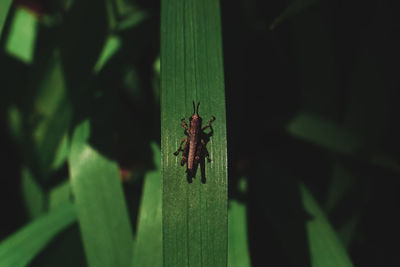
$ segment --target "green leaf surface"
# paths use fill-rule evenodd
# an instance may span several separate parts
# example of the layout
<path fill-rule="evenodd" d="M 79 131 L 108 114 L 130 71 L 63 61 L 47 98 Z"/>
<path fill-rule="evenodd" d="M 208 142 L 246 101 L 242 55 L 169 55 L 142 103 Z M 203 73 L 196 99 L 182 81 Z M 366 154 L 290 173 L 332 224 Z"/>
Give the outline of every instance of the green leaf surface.
<path fill-rule="evenodd" d="M 7 16 L 10 9 L 11 5 L 13 1 L 11 0 L 4 0 L 0 1 L 0 39 L 1 37 L 4 25 L 6 21 Z"/>
<path fill-rule="evenodd" d="M 247 223 L 246 206 L 238 201 L 231 201 L 230 206 L 228 212 L 228 237 L 229 235 L 228 244 L 228 267 L 251 267 L 248 244 L 247 235 Z"/>
<path fill-rule="evenodd" d="M 28 64 L 32 63 L 35 46 L 37 30 L 38 23 L 37 19 L 34 14 L 25 9 L 21 8 L 17 8 L 13 18 L 5 49 L 11 55 Z"/>
<path fill-rule="evenodd" d="M 30 171 L 27 167 L 23 167 L 21 172 L 22 180 L 21 184 L 24 202 L 29 218 L 33 219 L 38 217 L 45 212 L 46 198 L 46 194 L 41 187 L 37 182 L 34 177 Z"/>
<path fill-rule="evenodd" d="M 133 255 L 133 266 L 148 267 L 160 267 L 163 265 L 162 250 L 162 189 L 161 170 L 160 166 L 161 162 L 161 155 L 160 149 L 157 144 L 152 143 L 154 162 L 157 169 L 146 174 L 143 189 L 141 202 L 138 221 L 138 226 Z"/>
<path fill-rule="evenodd" d="M 219 1 L 211 0 L 177 0 L 167 1 L 163 0 L 161 6 L 161 139 L 163 190 L 163 248 L 164 266 L 178 267 L 183 266 L 227 266 L 227 167 L 225 102 L 221 34 L 220 11 Z M 214 115 L 217 120 L 213 123 L 214 133 L 207 146 L 212 162 L 205 164 L 204 180 L 200 166 L 197 171 L 196 176 L 190 184 L 185 171 L 185 167 L 180 166 L 180 157 L 175 157 L 174 153 L 185 135 L 180 123 L 182 116 L 187 118 L 193 114 L 192 101 L 200 102 L 199 114 L 204 120 L 203 126 Z"/>
<path fill-rule="evenodd" d="M 326 195 L 325 211 L 329 213 L 333 210 L 336 206 L 346 195 L 350 190 L 355 181 L 355 177 L 354 177 L 349 169 L 344 166 L 339 161 L 333 165 L 332 176 L 330 180 L 330 186 L 328 187 L 328 191 Z"/>
<path fill-rule="evenodd" d="M 294 136 L 308 142 L 326 149 L 329 151 L 357 158 L 368 162 L 373 165 L 400 173 L 400 165 L 396 160 L 382 153 L 369 153 L 366 149 L 365 144 L 361 142 L 360 136 L 355 134 L 351 131 L 344 127 L 336 124 L 329 120 L 320 116 L 306 112 L 300 112 L 287 126 L 287 131 Z"/>
<path fill-rule="evenodd" d="M 57 208 L 67 202 L 70 201 L 71 197 L 71 189 L 69 180 L 67 180 L 51 189 L 49 193 L 48 200 L 48 206 L 49 210 L 52 210 Z"/>
<path fill-rule="evenodd" d="M 311 266 L 314 267 L 349 267 L 353 265 L 337 234 L 330 224 L 317 202 L 312 195 L 304 185 L 300 185 L 300 192 L 302 199 L 304 210 L 312 217 L 307 221 L 306 226 L 310 246 Z"/>
<path fill-rule="evenodd" d="M 107 10 L 109 23 L 111 29 L 117 32 L 126 30 L 131 28 L 137 25 L 150 16 L 149 15 L 148 12 L 144 9 L 137 7 L 132 1 L 120 0 L 110 0 L 106 2 L 107 6 Z"/>
<path fill-rule="evenodd" d="M 78 224 L 74 223 L 69 227 L 61 232 L 48 244 L 44 250 L 40 253 L 29 263 L 28 267 L 87 267 L 88 265 L 86 261 L 82 242 Z"/>
<path fill-rule="evenodd" d="M 77 213 L 87 259 L 89 266 L 101 267 L 118 266 L 130 266 L 132 259 L 132 233 L 121 184 L 118 166 L 116 162 L 105 157 L 88 144 L 90 133 L 90 122 L 86 120 L 80 124 L 76 128 L 73 135 L 69 159 L 71 183 L 72 189 L 76 203 Z"/>
<path fill-rule="evenodd" d="M 94 70 L 97 74 L 107 62 L 119 49 L 121 45 L 121 41 L 119 37 L 114 35 L 110 35 L 107 40 L 102 51 L 98 60 L 94 67 Z"/>
<path fill-rule="evenodd" d="M 26 266 L 58 233 L 75 221 L 76 217 L 74 206 L 71 203 L 58 207 L 58 209 L 46 214 L 30 223 L 17 232 L 0 243 L 0 266 L 5 267 L 13 267 Z"/>
<path fill-rule="evenodd" d="M 68 140 L 67 131 L 70 125 L 72 114 L 72 109 L 67 94 L 66 82 L 60 57 L 57 53 L 49 61 L 39 79 L 35 84 L 39 89 L 34 99 L 34 109 L 40 119 L 37 122 L 33 127 L 33 140 L 35 149 L 35 153 L 40 169 L 41 179 L 46 180 L 48 174 L 52 171 L 60 167 L 66 160 L 68 153 Z"/>
<path fill-rule="evenodd" d="M 358 138 L 345 129 L 319 116 L 309 113 L 304 112 L 297 115 L 290 123 L 287 128 L 290 134 L 302 139 L 328 149 L 328 150 L 349 155 L 355 154 L 360 149 L 361 145 Z"/>

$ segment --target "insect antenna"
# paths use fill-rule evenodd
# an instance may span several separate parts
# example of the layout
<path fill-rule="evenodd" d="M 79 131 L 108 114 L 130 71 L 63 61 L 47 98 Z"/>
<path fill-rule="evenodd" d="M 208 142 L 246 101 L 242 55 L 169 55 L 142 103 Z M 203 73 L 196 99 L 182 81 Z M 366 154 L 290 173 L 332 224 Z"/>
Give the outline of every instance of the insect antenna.
<path fill-rule="evenodd" d="M 198 102 L 196 112 L 198 116 L 199 114 L 198 113 L 200 102 Z"/>
<path fill-rule="evenodd" d="M 197 113 L 196 112 L 195 106 L 195 102 L 193 100 L 193 114 Z"/>

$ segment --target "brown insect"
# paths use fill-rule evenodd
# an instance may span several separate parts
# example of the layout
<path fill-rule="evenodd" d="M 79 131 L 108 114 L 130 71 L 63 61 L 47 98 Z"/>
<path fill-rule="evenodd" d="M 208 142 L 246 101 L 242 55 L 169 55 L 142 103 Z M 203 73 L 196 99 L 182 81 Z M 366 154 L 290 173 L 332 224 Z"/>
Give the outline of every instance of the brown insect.
<path fill-rule="evenodd" d="M 188 173 L 188 177 L 194 177 L 195 171 L 197 168 L 199 162 L 206 157 L 208 162 L 211 162 L 208 151 L 206 147 L 209 137 L 213 135 L 213 130 L 211 124 L 215 119 L 213 115 L 210 120 L 206 125 L 207 126 L 202 127 L 202 119 L 198 113 L 200 102 L 197 103 L 197 108 L 195 108 L 195 103 L 193 100 L 193 115 L 189 119 L 189 126 L 188 126 L 184 117 L 181 121 L 181 126 L 185 129 L 185 133 L 186 137 L 182 140 L 178 149 L 174 154 L 176 156 L 182 151 L 181 167 L 187 162 L 187 167 L 186 172 Z M 207 134 L 203 131 L 208 128 L 210 128 L 211 132 Z M 182 146 L 183 144 L 185 144 L 183 149 Z"/>

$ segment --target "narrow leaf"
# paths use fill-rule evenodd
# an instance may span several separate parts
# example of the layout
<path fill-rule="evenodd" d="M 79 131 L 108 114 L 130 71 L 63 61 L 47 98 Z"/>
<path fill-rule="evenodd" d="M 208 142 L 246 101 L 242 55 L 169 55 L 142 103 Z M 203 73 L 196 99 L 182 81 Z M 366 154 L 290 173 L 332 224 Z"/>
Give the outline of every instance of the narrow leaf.
<path fill-rule="evenodd" d="M 62 183 L 58 185 L 51 189 L 49 193 L 48 200 L 48 208 L 51 210 L 55 209 L 67 202 L 70 201 L 71 195 L 71 191 L 70 184 L 69 180 L 67 180 Z"/>
<path fill-rule="evenodd" d="M 360 142 L 361 138 L 357 135 L 345 128 L 317 115 L 305 112 L 302 112 L 295 117 L 287 126 L 287 131 L 294 136 L 298 138 L 336 153 L 342 154 L 364 160 L 373 165 L 394 171 L 400 172 L 400 166 L 396 160 L 382 153 L 368 154 L 367 148 Z M 360 155 L 359 151 L 365 152 Z"/>
<path fill-rule="evenodd" d="M 30 171 L 27 167 L 23 167 L 21 172 L 22 180 L 21 184 L 24 203 L 27 211 L 28 215 L 31 219 L 36 218 L 43 214 L 45 212 L 46 194 L 36 180 Z"/>
<path fill-rule="evenodd" d="M 162 185 L 160 165 L 161 161 L 160 148 L 154 143 L 152 143 L 155 165 L 157 166 L 156 170 L 149 172 L 145 177 L 139 215 L 138 224 L 137 235 L 134 249 L 133 266 L 148 267 L 161 267 L 163 263 L 162 260 L 162 214 L 161 209 L 162 203 L 161 199 L 162 193 Z"/>
<path fill-rule="evenodd" d="M 323 118 L 313 114 L 307 113 L 301 113 L 293 119 L 288 126 L 288 131 L 295 136 L 328 149 L 332 151 L 349 155 L 354 154 L 359 149 L 361 145 L 358 138 L 342 127 L 338 126 Z"/>
<path fill-rule="evenodd" d="M 348 267 L 353 266 L 349 257 L 335 231 L 331 226 L 318 204 L 306 187 L 302 184 L 300 187 L 300 192 L 302 197 L 304 209 L 308 212 L 311 217 L 306 224 L 310 246 L 310 251 L 312 267 Z"/>
<path fill-rule="evenodd" d="M 12 3 L 14 1 L 10 0 L 4 0 L 0 1 L 0 39 L 2 34 L 2 33 L 5 22 L 9 11 Z"/>
<path fill-rule="evenodd" d="M 228 253 L 228 267 L 251 267 L 250 261 L 248 245 L 247 238 L 247 225 L 246 206 L 243 204 L 236 201 L 230 201 L 230 207 L 228 211 L 229 232 Z"/>
<path fill-rule="evenodd" d="M 0 243 L 0 266 L 5 267 L 13 267 L 26 266 L 58 233 L 70 225 L 76 218 L 74 206 L 71 203 L 64 205 L 37 219 Z"/>
<path fill-rule="evenodd" d="M 35 46 L 37 30 L 37 26 L 38 22 L 34 14 L 22 8 L 17 8 L 11 24 L 11 28 L 8 37 L 6 45 L 6 51 L 11 55 L 28 64 L 32 63 Z"/>
<path fill-rule="evenodd" d="M 78 125 L 74 131 L 69 158 L 71 181 L 71 185 L 76 203 L 78 218 L 86 254 L 89 265 L 98 267 L 105 266 L 130 266 L 132 258 L 132 234 L 126 206 L 120 181 L 119 171 L 117 163 L 103 156 L 88 144 L 90 133 L 90 125 L 88 120 L 86 120 Z"/>
<path fill-rule="evenodd" d="M 97 62 L 94 68 L 94 72 L 98 73 L 111 57 L 117 52 L 121 45 L 121 41 L 120 38 L 114 35 L 110 35 L 107 40 L 105 44 Z"/>
<path fill-rule="evenodd" d="M 40 168 L 41 179 L 46 180 L 49 173 L 53 170 L 61 166 L 66 161 L 68 149 L 68 138 L 66 134 L 69 126 L 72 114 L 72 108 L 67 95 L 66 81 L 61 61 L 59 55 L 54 55 L 45 67 L 45 75 L 43 73 L 36 85 L 40 88 L 35 96 L 34 103 L 35 110 L 40 119 L 34 127 L 33 132 L 33 140 L 35 149 L 34 153 Z"/>
<path fill-rule="evenodd" d="M 227 168 L 225 103 L 223 69 L 220 12 L 219 1 L 211 0 L 162 0 L 161 12 L 161 123 L 163 195 L 163 248 L 164 266 L 227 266 Z M 205 124 L 214 115 L 217 120 L 213 123 L 214 133 L 207 146 L 212 162 L 204 164 L 204 173 L 200 165 L 194 179 L 188 179 L 185 168 L 180 166 L 180 159 L 172 154 L 177 150 L 181 140 L 185 136 L 179 122 L 182 117 L 187 118 L 193 114 L 192 101 L 201 102 L 199 112 Z"/>

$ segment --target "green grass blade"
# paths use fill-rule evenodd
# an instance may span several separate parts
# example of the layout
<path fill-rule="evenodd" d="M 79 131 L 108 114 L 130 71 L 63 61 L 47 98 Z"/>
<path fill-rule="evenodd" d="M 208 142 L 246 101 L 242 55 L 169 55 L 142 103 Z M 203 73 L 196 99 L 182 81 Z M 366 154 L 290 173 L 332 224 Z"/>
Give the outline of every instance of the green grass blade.
<path fill-rule="evenodd" d="M 0 3 L 0 39 L 1 37 L 3 28 L 6 21 L 7 15 L 10 9 L 11 5 L 13 1 L 11 0 L 2 0 Z"/>
<path fill-rule="evenodd" d="M 149 172 L 145 177 L 138 221 L 138 227 L 133 257 L 133 266 L 148 267 L 161 267 L 163 263 L 162 260 L 162 213 L 161 211 L 162 203 L 161 199 L 162 195 L 162 185 L 160 165 L 161 159 L 160 149 L 157 144 L 152 143 L 155 165 L 157 166 L 156 170 Z"/>
<path fill-rule="evenodd" d="M 303 112 L 294 118 L 289 124 L 287 129 L 289 133 L 299 138 L 315 144 L 334 152 L 350 155 L 355 154 L 360 149 L 361 145 L 359 139 L 344 128 L 334 124 L 331 122 L 323 118 L 313 114 Z"/>
<path fill-rule="evenodd" d="M 48 196 L 48 209 L 51 210 L 55 209 L 64 204 L 65 202 L 70 201 L 71 193 L 71 189 L 69 180 L 67 180 L 52 188 Z"/>
<path fill-rule="evenodd" d="M 24 202 L 27 214 L 31 220 L 40 216 L 45 212 L 46 198 L 46 194 L 42 188 L 37 182 L 33 175 L 27 167 L 23 167 L 21 171 L 21 176 L 22 180 L 21 182 L 21 186 L 23 197 Z"/>
<path fill-rule="evenodd" d="M 164 266 L 227 266 L 227 168 L 225 103 L 223 69 L 220 15 L 219 1 L 209 0 L 175 0 L 167 1 L 163 0 L 161 9 L 161 105 L 163 200 L 163 248 Z M 197 172 L 196 177 L 192 183 L 188 182 L 184 167 L 180 167 L 180 158 L 173 155 L 184 135 L 180 122 L 181 117 L 189 117 L 193 112 L 192 101 L 201 101 L 199 113 L 206 124 L 212 115 L 217 118 L 213 124 L 214 134 L 207 146 L 212 162 L 206 163 L 205 170 L 206 182 L 202 184 L 200 168 Z"/>
<path fill-rule="evenodd" d="M 49 242 L 55 236 L 62 230 L 75 221 L 76 217 L 74 206 L 70 203 L 60 207 L 57 209 L 41 217 L 24 227 L 20 230 L 0 243 L 0 266 L 5 267 L 13 267 L 26 266 Z"/>
<path fill-rule="evenodd" d="M 95 63 L 94 71 L 97 73 L 101 70 L 108 60 L 120 49 L 121 45 L 121 41 L 119 37 L 114 35 L 109 35 L 111 36 L 108 36 L 107 40 L 96 64 Z"/>
<path fill-rule="evenodd" d="M 117 163 L 105 157 L 98 152 L 87 143 L 90 135 L 90 125 L 88 120 L 86 120 L 78 125 L 74 131 L 69 158 L 71 181 L 71 185 L 76 203 L 78 218 L 87 259 L 89 266 L 101 267 L 118 266 L 130 266 L 132 258 L 132 233 L 126 206 L 120 181 L 119 171 Z"/>
<path fill-rule="evenodd" d="M 228 244 L 228 267 L 251 267 L 250 261 L 248 245 L 247 238 L 247 225 L 246 206 L 243 204 L 236 201 L 231 201 L 228 213 L 229 230 L 228 233 L 229 237 Z"/>
<path fill-rule="evenodd" d="M 33 136 L 34 154 L 37 158 L 37 164 L 38 164 L 42 180 L 47 180 L 49 173 L 62 165 L 66 161 L 68 149 L 66 134 L 70 125 L 72 114 L 72 108 L 67 96 L 67 92 L 66 83 L 61 63 L 59 57 L 54 57 L 46 67 L 48 75 L 44 75 L 42 81 L 38 83 L 40 89 L 35 98 L 34 104 L 39 111 L 40 119 L 33 130 Z"/>
<path fill-rule="evenodd" d="M 287 130 L 291 135 L 308 142 L 326 149 L 329 151 L 360 159 L 361 160 L 366 161 L 373 165 L 397 172 L 400 172 L 400 166 L 396 160 L 387 155 L 373 151 L 373 154 L 368 152 L 368 147 L 361 140 L 363 138 L 344 127 L 336 124 L 320 116 L 306 112 L 300 112 L 287 126 Z M 363 154 L 358 152 L 363 151 Z"/>
<path fill-rule="evenodd" d="M 21 8 L 17 8 L 13 17 L 12 22 L 10 28 L 10 32 L 7 38 L 7 42 L 5 48 L 6 52 L 10 55 L 15 57 L 25 63 L 28 64 L 32 63 L 35 47 L 38 25 L 38 21 L 34 14 L 25 9 Z"/>
<path fill-rule="evenodd" d="M 300 191 L 304 208 L 308 214 L 312 216 L 307 222 L 306 225 L 310 247 L 311 263 L 313 267 L 349 267 L 353 266 L 349 257 L 335 231 L 331 226 L 318 204 L 311 194 L 304 185 L 300 185 Z"/>

